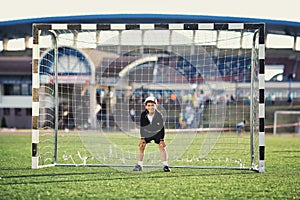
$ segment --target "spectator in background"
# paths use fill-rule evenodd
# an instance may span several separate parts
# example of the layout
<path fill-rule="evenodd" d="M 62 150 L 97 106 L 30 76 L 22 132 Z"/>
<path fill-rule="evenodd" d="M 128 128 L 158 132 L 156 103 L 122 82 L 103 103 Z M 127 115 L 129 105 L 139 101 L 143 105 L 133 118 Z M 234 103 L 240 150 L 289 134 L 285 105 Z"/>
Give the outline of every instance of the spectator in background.
<path fill-rule="evenodd" d="M 288 102 L 290 106 L 293 106 L 293 100 L 291 92 L 289 92 L 288 97 L 287 103 Z"/>
<path fill-rule="evenodd" d="M 250 105 L 251 103 L 251 99 L 249 95 L 246 100 L 247 105 Z"/>
<path fill-rule="evenodd" d="M 189 102 L 185 109 L 184 119 L 186 120 L 186 124 L 187 128 L 194 128 L 195 120 L 194 121 L 195 117 L 195 111 L 193 107 L 192 106 L 191 102 Z"/>
<path fill-rule="evenodd" d="M 195 112 L 195 126 L 197 129 L 200 125 L 201 119 L 202 119 L 202 115 L 204 107 L 204 103 L 203 105 L 204 100 L 203 91 L 199 92 L 197 92 L 195 98 L 194 104 Z"/>
<path fill-rule="evenodd" d="M 236 126 L 239 137 L 244 130 L 245 126 L 247 122 L 248 121 L 244 120 L 243 121 L 237 124 Z"/>
<path fill-rule="evenodd" d="M 180 128 L 185 129 L 186 127 L 186 121 L 183 113 L 180 113 L 179 118 L 179 120 Z"/>
<path fill-rule="evenodd" d="M 174 93 L 173 92 L 170 96 L 170 104 L 174 105 L 175 103 L 176 105 L 176 94 Z"/>
<path fill-rule="evenodd" d="M 135 111 L 133 107 L 131 107 L 130 112 L 130 116 L 132 121 L 135 122 Z"/>
<path fill-rule="evenodd" d="M 230 99 L 231 103 L 235 103 L 236 102 L 236 98 L 232 95 L 234 94 L 231 94 Z"/>
<path fill-rule="evenodd" d="M 271 97 L 271 102 L 273 106 L 275 103 L 276 97 L 274 93 L 273 93 Z"/>
<path fill-rule="evenodd" d="M 271 105 L 272 101 L 271 98 L 272 100 L 271 95 L 270 93 L 267 97 L 267 105 Z"/>

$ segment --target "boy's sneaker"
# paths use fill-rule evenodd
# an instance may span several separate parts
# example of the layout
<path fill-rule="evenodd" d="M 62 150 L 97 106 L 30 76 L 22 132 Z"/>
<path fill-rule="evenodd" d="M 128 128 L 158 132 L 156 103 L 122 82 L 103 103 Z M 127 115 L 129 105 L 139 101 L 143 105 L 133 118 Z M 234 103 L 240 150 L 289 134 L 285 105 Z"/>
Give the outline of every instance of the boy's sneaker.
<path fill-rule="evenodd" d="M 140 165 L 136 165 L 133 170 L 134 171 L 142 171 L 142 167 Z"/>
<path fill-rule="evenodd" d="M 170 172 L 171 171 L 169 167 L 168 166 L 164 166 L 163 169 L 164 172 Z"/>

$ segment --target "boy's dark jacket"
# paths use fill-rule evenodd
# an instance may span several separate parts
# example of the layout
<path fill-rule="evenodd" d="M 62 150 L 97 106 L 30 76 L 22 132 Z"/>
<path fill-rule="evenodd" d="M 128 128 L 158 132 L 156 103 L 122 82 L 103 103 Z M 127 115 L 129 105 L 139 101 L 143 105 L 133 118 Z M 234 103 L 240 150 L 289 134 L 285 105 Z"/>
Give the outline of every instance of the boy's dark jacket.
<path fill-rule="evenodd" d="M 160 135 L 162 139 L 164 139 L 165 131 L 164 127 L 164 123 L 162 115 L 159 111 L 155 110 L 155 113 L 151 124 L 147 116 L 148 115 L 148 111 L 146 110 L 141 113 L 140 126 L 140 132 L 141 138 L 148 138 L 158 134 Z"/>

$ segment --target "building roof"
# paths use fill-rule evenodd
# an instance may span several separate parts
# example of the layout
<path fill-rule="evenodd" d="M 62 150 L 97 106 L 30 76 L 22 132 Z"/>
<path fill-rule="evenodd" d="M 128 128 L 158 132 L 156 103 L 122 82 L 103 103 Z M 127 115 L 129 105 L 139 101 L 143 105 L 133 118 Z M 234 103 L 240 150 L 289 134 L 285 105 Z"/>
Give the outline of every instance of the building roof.
<path fill-rule="evenodd" d="M 29 19 L 15 20 L 0 22 L 0 40 L 9 39 L 21 38 L 32 35 L 32 24 L 37 23 L 217 23 L 266 23 L 266 33 L 278 34 L 296 36 L 300 36 L 300 22 L 296 22 L 280 20 L 275 20 L 252 18 L 226 17 L 214 16 L 192 15 L 159 14 L 103 14 L 101 15 L 84 15 L 56 17 L 34 18 Z"/>

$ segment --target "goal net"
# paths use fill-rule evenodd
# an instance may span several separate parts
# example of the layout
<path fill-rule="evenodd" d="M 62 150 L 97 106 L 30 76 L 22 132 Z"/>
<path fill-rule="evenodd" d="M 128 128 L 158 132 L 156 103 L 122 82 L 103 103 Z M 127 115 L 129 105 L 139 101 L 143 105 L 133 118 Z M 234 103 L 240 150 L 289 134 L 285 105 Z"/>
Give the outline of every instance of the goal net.
<path fill-rule="evenodd" d="M 173 168 L 222 168 L 264 171 L 264 24 L 226 24 L 214 23 L 192 24 L 37 24 L 33 25 L 33 97 L 32 136 L 32 168 L 57 165 L 72 166 L 110 166 L 126 171 L 132 171 L 132 167 L 137 163 L 140 134 L 140 114 L 145 109 L 143 102 L 147 96 L 154 96 L 158 101 L 158 110 L 163 114 L 169 165 Z M 144 161 L 145 171 L 154 170 L 162 166 L 159 148 L 152 142 L 146 146 Z M 245 120 L 246 124 L 239 133 L 236 125 Z"/>

